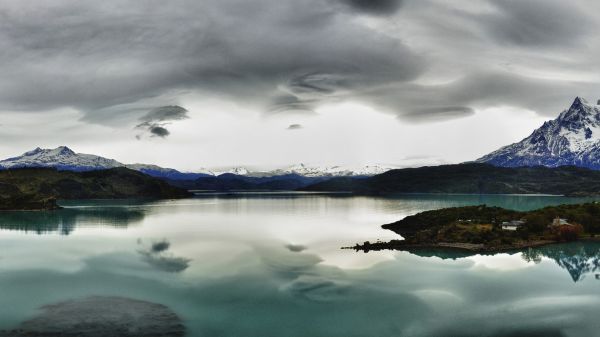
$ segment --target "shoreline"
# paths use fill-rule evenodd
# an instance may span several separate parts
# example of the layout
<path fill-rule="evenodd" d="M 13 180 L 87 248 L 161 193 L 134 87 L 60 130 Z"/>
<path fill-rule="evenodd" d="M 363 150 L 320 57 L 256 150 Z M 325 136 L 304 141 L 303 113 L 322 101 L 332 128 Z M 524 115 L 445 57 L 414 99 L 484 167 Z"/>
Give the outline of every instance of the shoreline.
<path fill-rule="evenodd" d="M 388 242 L 379 242 L 371 243 L 367 241 L 363 244 L 357 244 L 353 246 L 340 247 L 344 250 L 351 250 L 367 252 L 371 251 L 394 250 L 399 251 L 438 250 L 453 251 L 469 253 L 485 253 L 492 254 L 516 251 L 529 248 L 534 248 L 557 244 L 568 243 L 564 241 L 546 240 L 539 240 L 524 242 L 519 244 L 494 247 L 486 247 L 485 244 L 459 243 L 461 242 L 453 243 L 444 242 L 436 243 L 408 243 L 404 240 L 393 240 Z M 590 238 L 583 238 L 573 241 L 567 241 L 571 243 L 584 242 L 600 242 L 600 238 Z"/>

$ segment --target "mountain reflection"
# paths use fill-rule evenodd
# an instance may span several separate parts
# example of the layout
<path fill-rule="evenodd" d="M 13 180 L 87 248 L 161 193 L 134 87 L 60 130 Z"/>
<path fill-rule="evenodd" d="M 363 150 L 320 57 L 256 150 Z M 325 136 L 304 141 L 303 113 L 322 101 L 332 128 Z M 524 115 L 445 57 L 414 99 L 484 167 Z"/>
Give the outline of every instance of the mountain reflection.
<path fill-rule="evenodd" d="M 582 281 L 587 275 L 592 274 L 594 278 L 600 280 L 600 243 L 592 242 L 583 243 L 572 243 L 556 244 L 533 248 L 529 248 L 523 251 L 512 252 L 509 254 L 521 253 L 524 260 L 528 262 L 540 263 L 544 257 L 551 259 L 560 267 L 568 272 L 574 282 Z M 419 249 L 417 250 L 407 250 L 411 254 L 423 257 L 435 257 L 443 259 L 459 259 L 477 255 L 478 254 L 462 251 L 439 249 Z"/>
<path fill-rule="evenodd" d="M 8 230 L 30 232 L 41 234 L 58 232 L 62 235 L 68 235 L 74 231 L 76 227 L 126 227 L 134 223 L 140 222 L 144 217 L 144 212 L 140 209 L 133 209 L 125 207 L 113 207 L 111 208 L 66 208 L 54 211 L 30 211 L 8 212 L 0 212 L 0 230 Z"/>
<path fill-rule="evenodd" d="M 594 243 L 572 243 L 568 244 L 552 245 L 535 248 L 531 248 L 523 252 L 522 256 L 525 261 L 539 263 L 542 257 L 546 257 L 555 261 L 558 266 L 568 271 L 573 281 L 576 282 L 583 280 L 589 274 L 595 274 L 595 278 L 599 280 L 600 264 L 600 244 Z"/>

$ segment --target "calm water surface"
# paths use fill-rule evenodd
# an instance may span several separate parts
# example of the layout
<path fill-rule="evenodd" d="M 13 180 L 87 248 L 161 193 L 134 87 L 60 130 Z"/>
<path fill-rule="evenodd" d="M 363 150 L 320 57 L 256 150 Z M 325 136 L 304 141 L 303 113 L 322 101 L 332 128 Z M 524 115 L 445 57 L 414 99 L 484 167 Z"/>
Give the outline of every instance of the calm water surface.
<path fill-rule="evenodd" d="M 397 238 L 394 233 L 381 229 L 380 225 L 425 210 L 452 206 L 486 204 L 524 210 L 562 203 L 572 203 L 593 200 L 545 196 L 408 195 L 391 198 L 356 197 L 307 194 L 242 194 L 238 195 L 205 195 L 193 199 L 154 202 L 116 201 L 65 202 L 61 211 L 0 213 L 0 330 L 13 328 L 20 322 L 34 316 L 42 305 L 94 295 L 116 295 L 165 304 L 179 314 L 185 322 L 189 336 L 345 336 L 598 336 L 600 325 L 597 315 L 600 309 L 600 244 L 567 244 L 516 253 L 461 258 L 445 254 L 422 252 L 418 255 L 402 252 L 382 252 L 358 253 L 338 248 L 367 240 L 387 240 Z"/>

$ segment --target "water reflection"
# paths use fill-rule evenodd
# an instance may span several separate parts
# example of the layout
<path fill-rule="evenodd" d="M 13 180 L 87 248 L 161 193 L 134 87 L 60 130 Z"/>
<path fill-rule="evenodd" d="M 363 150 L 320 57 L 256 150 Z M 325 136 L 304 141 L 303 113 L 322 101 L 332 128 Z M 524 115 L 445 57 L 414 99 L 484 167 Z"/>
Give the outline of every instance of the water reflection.
<path fill-rule="evenodd" d="M 546 257 L 555 261 L 558 266 L 568 271 L 573 281 L 576 282 L 583 280 L 589 274 L 595 274 L 596 279 L 600 278 L 598 271 L 600 271 L 600 244 L 596 243 L 573 243 L 569 244 L 552 245 L 529 249 L 523 252 L 522 256 L 527 262 L 532 261 L 537 263 L 541 262 L 541 257 Z"/>
<path fill-rule="evenodd" d="M 52 233 L 56 232 L 62 235 L 68 235 L 72 233 L 76 227 L 126 227 L 139 222 L 144 218 L 144 214 L 143 210 L 123 207 L 110 207 L 102 208 L 84 207 L 82 208 L 66 208 L 54 211 L 30 211 L 8 212 L 0 212 L 0 229 L 29 232 L 40 234 Z"/>
<path fill-rule="evenodd" d="M 348 243 L 377 238 L 389 232 L 381 229 L 380 225 L 423 210 L 465 203 L 492 203 L 490 199 L 473 196 L 423 196 L 391 198 L 304 196 L 296 198 L 272 196 L 263 198 L 208 197 L 141 204 L 68 204 L 76 214 L 73 227 L 124 224 L 128 230 L 81 230 L 67 237 L 0 232 L 0 326 L 0 330 L 11 330 L 38 313 L 37 309 L 47 304 L 98 296 L 119 296 L 166 305 L 182 318 L 189 336 L 361 337 L 366 336 L 435 337 L 580 336 L 595 336 L 600 328 L 600 323 L 596 318 L 600 308 L 599 284 L 595 279 L 598 244 L 573 244 L 505 255 L 469 257 L 451 252 L 379 252 L 356 254 L 339 248 Z M 524 202 L 527 206 L 568 201 L 553 197 L 527 197 Z M 515 197 L 493 197 L 511 206 Z M 47 221 L 39 218 L 27 222 L 30 232 L 33 224 Z M 509 268 L 498 268 L 497 262 L 512 264 Z M 124 212 L 124 216 L 106 216 L 115 212 Z"/>
<path fill-rule="evenodd" d="M 559 267 L 567 271 L 574 282 L 582 281 L 586 276 L 592 274 L 595 279 L 600 279 L 600 243 L 592 242 L 581 242 L 579 243 L 555 244 L 539 247 L 531 248 L 521 251 L 512 252 L 509 254 L 521 254 L 522 259 L 527 262 L 540 263 L 546 258 L 553 260 Z M 455 260 L 480 255 L 466 251 L 442 249 L 418 249 L 416 250 L 406 250 L 412 254 L 421 257 L 433 257 Z M 495 254 L 483 254 L 492 256 Z"/>
<path fill-rule="evenodd" d="M 522 211 L 531 210 L 559 204 L 575 204 L 596 201 L 600 201 L 600 197 L 567 197 L 555 195 L 515 195 L 481 194 L 442 194 L 420 193 L 408 193 L 380 196 L 359 197 L 346 193 L 279 192 L 268 193 L 262 192 L 234 192 L 214 193 L 196 193 L 196 199 L 222 199 L 245 203 L 251 200 L 263 200 L 268 201 L 273 200 L 298 201 L 298 203 L 305 203 L 312 200 L 319 202 L 326 200 L 347 200 L 349 204 L 356 201 L 377 201 L 387 208 L 391 203 L 394 210 L 400 203 L 403 209 L 410 210 L 414 213 L 430 209 L 437 209 L 447 207 L 454 207 L 485 204 L 489 206 L 495 206 Z"/>
<path fill-rule="evenodd" d="M 137 243 L 143 247 L 138 251 L 143 261 L 159 270 L 167 272 L 178 273 L 183 271 L 189 267 L 190 259 L 182 257 L 175 256 L 168 251 L 171 245 L 169 241 L 165 240 L 156 241 L 152 243 L 146 248 L 143 242 L 140 238 Z"/>

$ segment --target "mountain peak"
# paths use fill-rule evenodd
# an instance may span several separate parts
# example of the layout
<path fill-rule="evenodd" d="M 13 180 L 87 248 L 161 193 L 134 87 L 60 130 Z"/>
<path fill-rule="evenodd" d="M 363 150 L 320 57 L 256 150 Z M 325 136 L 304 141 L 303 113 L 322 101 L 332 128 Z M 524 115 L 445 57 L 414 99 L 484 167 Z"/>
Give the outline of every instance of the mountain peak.
<path fill-rule="evenodd" d="M 584 98 L 577 96 L 574 101 L 571 107 L 576 106 L 585 105 L 589 105 L 589 103 Z"/>
<path fill-rule="evenodd" d="M 560 114 L 557 120 L 563 123 L 592 123 L 600 121 L 600 106 L 591 104 L 581 97 L 577 97 L 572 104 L 569 109 Z M 577 126 L 581 128 L 581 125 Z"/>
<path fill-rule="evenodd" d="M 78 154 L 66 146 L 60 146 L 53 149 L 43 149 L 39 147 L 27 152 L 20 156 L 6 159 L 0 161 L 0 169 L 31 167 L 50 167 L 63 170 L 80 171 L 86 171 L 118 167 L 124 165 L 114 160 L 88 154 Z"/>
<path fill-rule="evenodd" d="M 594 112 L 594 110 L 595 106 L 589 103 L 588 101 L 581 97 L 576 97 L 567 112 L 570 115 L 574 113 L 581 114 L 589 114 Z"/>
<path fill-rule="evenodd" d="M 60 146 L 50 151 L 53 153 L 55 153 L 61 155 L 75 155 L 75 152 L 66 146 Z"/>
<path fill-rule="evenodd" d="M 36 147 L 36 148 L 30 151 L 25 152 L 23 155 L 24 156 L 31 156 L 39 153 L 43 151 L 45 151 L 39 147 Z"/>
<path fill-rule="evenodd" d="M 523 166 L 545 166 L 554 167 L 566 165 L 572 165 L 596 169 L 600 169 L 600 106 L 591 104 L 581 97 L 576 97 L 569 109 L 562 112 L 556 119 L 546 122 L 528 137 L 517 143 L 506 146 L 477 160 L 479 162 L 489 163 L 498 166 L 512 167 Z"/>

